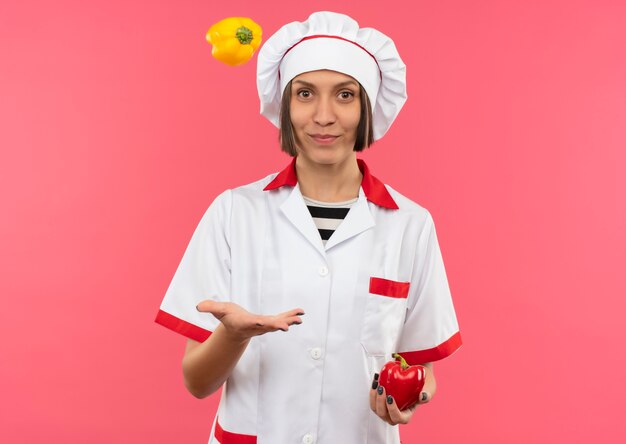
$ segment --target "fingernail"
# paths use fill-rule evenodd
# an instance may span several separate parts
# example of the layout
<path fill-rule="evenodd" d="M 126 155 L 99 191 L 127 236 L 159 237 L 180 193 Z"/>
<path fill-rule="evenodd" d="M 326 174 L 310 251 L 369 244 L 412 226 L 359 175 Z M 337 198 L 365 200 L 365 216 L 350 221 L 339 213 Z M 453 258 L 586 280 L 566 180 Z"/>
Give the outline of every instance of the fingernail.
<path fill-rule="evenodd" d="M 383 394 L 383 391 L 384 389 L 382 385 L 378 387 L 378 394 L 381 395 Z"/>
<path fill-rule="evenodd" d="M 374 389 L 374 390 L 378 388 L 378 383 L 377 381 L 373 381 L 372 385 L 372 389 Z"/>
<path fill-rule="evenodd" d="M 199 311 L 200 311 L 198 307 L 199 303 L 197 306 L 196 304 L 196 310 Z"/>
<path fill-rule="evenodd" d="M 293 323 L 293 324 L 299 325 L 303 323 L 299 321 L 297 321 Z"/>
<path fill-rule="evenodd" d="M 422 401 L 426 401 L 428 398 L 428 396 L 426 392 L 422 392 L 421 397 L 421 399 Z"/>
<path fill-rule="evenodd" d="M 393 399 L 391 395 L 388 395 L 387 398 L 387 402 L 388 404 L 392 404 L 393 403 Z"/>
<path fill-rule="evenodd" d="M 303 312 L 299 312 L 301 313 L 297 313 L 297 315 L 302 316 L 306 314 Z"/>
<path fill-rule="evenodd" d="M 375 380 L 377 381 L 379 378 L 379 374 L 377 373 L 375 373 L 374 377 L 374 381 Z"/>

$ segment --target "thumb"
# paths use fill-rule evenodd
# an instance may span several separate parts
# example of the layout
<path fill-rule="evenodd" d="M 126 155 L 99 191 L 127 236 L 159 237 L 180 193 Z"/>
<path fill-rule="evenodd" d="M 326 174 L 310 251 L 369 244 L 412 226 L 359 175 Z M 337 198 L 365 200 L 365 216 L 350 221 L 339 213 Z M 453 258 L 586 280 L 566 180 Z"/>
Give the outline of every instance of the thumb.
<path fill-rule="evenodd" d="M 217 319 L 221 319 L 225 314 L 225 310 L 224 303 L 211 300 L 205 300 L 196 305 L 196 310 L 200 312 L 207 312 L 213 314 Z"/>

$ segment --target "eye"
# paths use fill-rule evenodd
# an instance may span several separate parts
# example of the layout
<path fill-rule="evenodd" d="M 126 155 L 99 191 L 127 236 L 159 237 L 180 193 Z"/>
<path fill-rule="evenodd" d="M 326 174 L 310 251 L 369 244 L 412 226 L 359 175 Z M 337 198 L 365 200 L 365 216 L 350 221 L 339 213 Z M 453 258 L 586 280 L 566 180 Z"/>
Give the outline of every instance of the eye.
<path fill-rule="evenodd" d="M 354 98 L 354 93 L 351 91 L 343 91 L 339 94 L 342 99 L 347 100 L 352 98 L 353 96 Z"/>
<path fill-rule="evenodd" d="M 306 98 L 305 99 L 310 97 L 311 93 L 310 91 L 305 89 L 302 89 L 297 91 L 297 95 L 302 98 Z"/>

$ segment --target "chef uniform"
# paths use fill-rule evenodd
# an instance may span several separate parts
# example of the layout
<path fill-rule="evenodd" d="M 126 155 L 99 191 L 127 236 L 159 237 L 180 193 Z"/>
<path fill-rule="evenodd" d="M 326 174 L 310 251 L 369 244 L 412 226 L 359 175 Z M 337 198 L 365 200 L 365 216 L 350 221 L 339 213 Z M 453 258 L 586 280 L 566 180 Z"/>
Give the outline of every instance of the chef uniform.
<path fill-rule="evenodd" d="M 276 314 L 297 307 L 304 309 L 303 323 L 286 331 L 254 336 L 223 387 L 221 400 L 208 443 L 212 444 L 281 444 L 294 443 L 399 444 L 399 429 L 384 422 L 369 409 L 369 393 L 372 377 L 398 351 L 411 364 L 430 362 L 449 356 L 462 345 L 433 219 L 428 211 L 376 178 L 362 159 L 357 162 L 363 176 L 357 200 L 324 246 L 298 186 L 295 159 L 282 170 L 253 183 L 225 191 L 214 200 L 199 223 L 164 298 L 155 321 L 196 341 L 205 341 L 220 323 L 212 314 L 198 312 L 194 307 L 204 299 L 235 302 L 254 314 Z M 405 68 L 391 40 L 374 29 L 362 29 L 348 16 L 327 12 L 313 13 L 307 21 L 287 24 L 266 42 L 259 55 L 257 75 L 262 114 L 278 125 L 278 107 L 283 87 L 298 73 L 329 68 L 355 77 L 365 89 L 373 106 L 375 140 L 383 136 L 405 101 Z"/>

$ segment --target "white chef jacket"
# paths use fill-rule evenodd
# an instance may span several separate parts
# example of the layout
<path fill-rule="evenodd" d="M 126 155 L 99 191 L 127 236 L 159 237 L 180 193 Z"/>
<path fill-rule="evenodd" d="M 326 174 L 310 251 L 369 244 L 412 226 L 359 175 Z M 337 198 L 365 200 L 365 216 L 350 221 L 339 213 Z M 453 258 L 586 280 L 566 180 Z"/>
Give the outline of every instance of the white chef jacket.
<path fill-rule="evenodd" d="M 303 324 L 252 338 L 224 386 L 208 444 L 281 444 L 294 443 L 399 444 L 398 427 L 387 424 L 370 411 L 368 396 L 374 374 L 398 351 L 411 364 L 430 362 L 449 356 L 461 346 L 461 338 L 432 217 L 428 211 L 375 178 L 361 159 L 357 160 L 363 175 L 358 200 L 324 246 L 297 184 L 295 157 L 288 167 L 259 181 L 223 192 L 212 202 L 196 229 L 158 311 L 156 322 L 195 340 L 203 342 L 220 323 L 211 314 L 198 312 L 194 307 L 204 299 L 235 302 L 254 314 L 276 314 L 295 308 L 304 309 Z"/>

